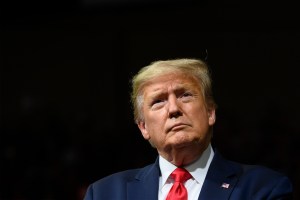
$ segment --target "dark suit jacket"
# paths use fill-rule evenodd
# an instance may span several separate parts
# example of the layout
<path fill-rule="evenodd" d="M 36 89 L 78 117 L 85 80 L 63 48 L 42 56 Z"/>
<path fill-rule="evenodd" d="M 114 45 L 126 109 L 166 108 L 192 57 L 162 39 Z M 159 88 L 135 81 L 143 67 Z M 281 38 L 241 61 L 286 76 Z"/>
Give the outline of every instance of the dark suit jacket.
<path fill-rule="evenodd" d="M 256 166 L 244 165 L 226 160 L 217 151 L 210 166 L 199 197 L 200 200 L 263 200 L 292 199 L 292 185 L 289 179 L 281 174 L 270 169 L 260 166 Z M 160 171 L 158 161 L 156 158 L 156 162 L 141 169 L 134 169 L 116 173 L 103 178 L 90 185 L 87 190 L 84 200 L 158 200 L 158 191 Z"/>

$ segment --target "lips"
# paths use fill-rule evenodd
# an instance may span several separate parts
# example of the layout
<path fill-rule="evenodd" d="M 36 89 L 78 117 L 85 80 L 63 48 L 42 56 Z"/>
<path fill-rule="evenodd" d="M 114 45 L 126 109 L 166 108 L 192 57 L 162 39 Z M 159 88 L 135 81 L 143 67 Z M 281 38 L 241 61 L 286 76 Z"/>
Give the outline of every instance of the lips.
<path fill-rule="evenodd" d="M 180 130 L 189 125 L 185 124 L 186 123 L 177 123 L 171 126 L 171 127 L 167 129 L 167 132 L 172 131 Z"/>

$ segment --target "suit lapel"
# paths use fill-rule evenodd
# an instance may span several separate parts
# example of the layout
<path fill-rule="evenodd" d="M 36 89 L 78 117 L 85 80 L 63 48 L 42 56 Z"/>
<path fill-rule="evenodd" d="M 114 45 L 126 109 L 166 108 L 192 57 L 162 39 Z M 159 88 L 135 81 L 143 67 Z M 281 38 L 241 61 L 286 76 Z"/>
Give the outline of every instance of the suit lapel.
<path fill-rule="evenodd" d="M 225 200 L 229 199 L 232 192 L 237 182 L 239 175 L 242 171 L 241 167 L 238 166 L 229 161 L 225 160 L 216 150 L 215 154 L 207 174 L 201 191 L 199 196 L 199 200 Z M 129 181 L 127 185 L 127 199 L 134 200 L 158 200 L 158 191 L 160 171 L 159 167 L 158 158 L 155 163 L 145 168 L 138 173 L 133 181 Z"/>
<path fill-rule="evenodd" d="M 229 199 L 230 195 L 232 192 L 237 182 L 238 178 L 238 176 L 241 172 L 241 168 L 235 165 L 221 157 L 221 156 L 217 151 L 214 156 L 213 160 L 210 166 L 207 174 L 201 191 L 199 196 L 199 200 L 207 200 L 205 199 L 214 200 L 225 200 Z"/>
<path fill-rule="evenodd" d="M 134 181 L 128 182 L 127 187 L 127 199 L 134 200 L 142 200 L 140 199 L 147 200 L 157 200 L 158 198 L 158 191 L 159 181 L 160 171 L 158 162 L 158 158 L 155 163 L 149 167 L 148 167 L 144 169 L 138 174 L 136 176 Z"/>

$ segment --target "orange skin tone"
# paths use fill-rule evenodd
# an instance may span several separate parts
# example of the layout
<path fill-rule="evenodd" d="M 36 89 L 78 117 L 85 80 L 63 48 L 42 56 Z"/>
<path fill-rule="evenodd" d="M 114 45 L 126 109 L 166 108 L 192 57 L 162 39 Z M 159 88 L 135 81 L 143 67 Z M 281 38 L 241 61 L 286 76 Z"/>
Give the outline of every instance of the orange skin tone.
<path fill-rule="evenodd" d="M 184 166 L 190 164 L 200 157 L 211 141 L 212 127 L 215 122 L 215 108 L 208 108 L 203 97 L 200 86 L 195 79 L 181 74 L 167 74 L 156 78 L 144 86 L 143 91 L 143 107 L 142 105 L 143 120 L 138 122 L 138 126 L 144 138 L 150 142 L 157 150 L 161 156 L 176 166 Z"/>

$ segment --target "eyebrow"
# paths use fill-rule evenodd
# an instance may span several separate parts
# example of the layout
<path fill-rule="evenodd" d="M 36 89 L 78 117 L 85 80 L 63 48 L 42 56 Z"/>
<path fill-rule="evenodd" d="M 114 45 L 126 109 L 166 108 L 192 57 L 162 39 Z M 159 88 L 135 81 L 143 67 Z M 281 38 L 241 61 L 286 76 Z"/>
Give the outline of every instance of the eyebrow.
<path fill-rule="evenodd" d="M 147 96 L 152 99 L 153 99 L 161 95 L 162 95 L 169 93 L 164 90 L 165 89 L 158 88 L 156 88 L 152 91 L 149 92 L 151 93 Z M 172 91 L 175 91 L 188 90 L 191 88 L 192 84 L 184 83 L 176 85 L 173 89 L 172 87 Z"/>

